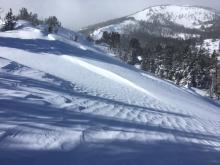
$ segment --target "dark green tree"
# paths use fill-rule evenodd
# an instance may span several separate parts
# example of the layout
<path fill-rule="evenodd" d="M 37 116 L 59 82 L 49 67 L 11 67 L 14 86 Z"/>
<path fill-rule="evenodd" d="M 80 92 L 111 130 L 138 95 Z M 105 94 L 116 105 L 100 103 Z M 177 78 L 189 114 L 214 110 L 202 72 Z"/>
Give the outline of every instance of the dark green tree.
<path fill-rule="evenodd" d="M 59 28 L 60 26 L 61 28 L 61 24 L 57 18 L 58 17 L 52 16 L 51 16 L 45 20 L 45 22 L 48 27 L 48 32 L 51 33 L 57 33 L 57 32 Z"/>
<path fill-rule="evenodd" d="M 5 19 L 5 23 L 3 27 L 3 31 L 13 30 L 15 26 L 16 22 L 16 19 L 14 15 L 13 14 L 12 10 L 11 8 L 7 14 L 6 13 Z"/>
<path fill-rule="evenodd" d="M 25 20 L 29 20 L 31 15 L 28 11 L 27 8 L 21 8 L 19 11 L 19 13 L 17 17 L 17 19 Z"/>
<path fill-rule="evenodd" d="M 120 46 L 120 34 L 116 32 L 112 32 L 110 35 L 111 41 L 111 47 L 114 48 L 119 48 Z"/>
<path fill-rule="evenodd" d="M 119 49 L 120 47 L 121 37 L 119 33 L 115 32 L 108 33 L 107 31 L 104 31 L 102 37 L 100 41 L 106 43 L 110 46 L 110 50 L 117 48 Z"/>
<path fill-rule="evenodd" d="M 110 38 L 110 34 L 106 31 L 104 31 L 102 36 L 102 40 L 101 38 L 102 42 L 109 44 Z"/>
<path fill-rule="evenodd" d="M 21 19 L 19 20 L 25 20 L 30 22 L 35 26 L 40 24 L 41 22 L 42 24 L 42 21 L 38 19 L 38 15 L 36 14 L 31 13 L 33 12 L 28 12 L 27 8 L 21 8 L 17 17 L 17 20 Z"/>
<path fill-rule="evenodd" d="M 134 65 L 138 62 L 138 58 L 137 57 L 142 55 L 142 50 L 139 40 L 136 38 L 132 38 L 129 43 L 129 47 L 128 50 L 129 48 L 128 57 L 128 62 L 129 64 Z"/>

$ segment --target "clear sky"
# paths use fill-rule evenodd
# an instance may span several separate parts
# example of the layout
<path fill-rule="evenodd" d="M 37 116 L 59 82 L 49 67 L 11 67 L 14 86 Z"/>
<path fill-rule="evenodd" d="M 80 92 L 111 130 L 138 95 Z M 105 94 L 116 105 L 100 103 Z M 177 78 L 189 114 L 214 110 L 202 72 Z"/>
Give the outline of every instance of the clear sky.
<path fill-rule="evenodd" d="M 214 8 L 220 10 L 220 0 L 169 0 L 163 1 L 165 0 L 0 0 L 0 6 L 6 11 L 11 7 L 15 13 L 22 7 L 26 7 L 30 10 L 39 14 L 40 17 L 46 17 L 52 15 L 56 15 L 62 22 L 63 26 L 73 29 L 78 29 L 85 26 L 107 20 L 127 15 L 141 10 L 150 6 L 157 5 L 166 4 L 189 5 L 200 5 Z M 2 12 L 2 18 L 4 15 Z"/>

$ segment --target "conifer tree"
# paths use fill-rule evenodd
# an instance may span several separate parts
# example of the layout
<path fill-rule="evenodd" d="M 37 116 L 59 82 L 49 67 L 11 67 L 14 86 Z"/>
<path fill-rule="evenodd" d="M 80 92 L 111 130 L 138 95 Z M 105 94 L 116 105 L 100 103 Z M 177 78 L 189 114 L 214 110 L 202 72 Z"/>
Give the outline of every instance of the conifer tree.
<path fill-rule="evenodd" d="M 9 11 L 6 15 L 5 18 L 5 23 L 3 27 L 3 31 L 13 30 L 16 22 L 16 20 L 15 15 L 14 17 L 11 7 Z"/>
<path fill-rule="evenodd" d="M 51 16 L 45 20 L 46 25 L 47 23 L 48 28 L 48 32 L 51 33 L 57 33 L 57 32 L 59 28 L 60 26 L 61 28 L 61 24 L 58 20 L 57 17 L 53 16 Z"/>

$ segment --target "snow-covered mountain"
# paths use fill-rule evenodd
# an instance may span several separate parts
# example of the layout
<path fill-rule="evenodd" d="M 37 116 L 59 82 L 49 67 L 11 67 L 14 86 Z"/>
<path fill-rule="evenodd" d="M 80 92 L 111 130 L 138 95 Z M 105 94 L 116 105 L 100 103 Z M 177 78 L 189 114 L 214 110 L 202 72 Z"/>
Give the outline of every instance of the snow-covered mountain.
<path fill-rule="evenodd" d="M 211 27 L 215 21 L 219 16 L 219 12 L 213 9 L 206 8 L 202 7 L 192 6 L 185 6 L 167 5 L 162 6 L 158 6 L 150 7 L 144 10 L 128 16 L 103 23 L 88 27 L 82 30 L 83 31 L 89 33 L 96 40 L 101 38 L 104 31 L 108 31 L 109 32 L 113 31 L 121 33 L 127 33 L 130 31 L 138 30 L 142 30 L 147 27 L 149 29 L 145 30 L 150 34 L 157 35 L 161 35 L 167 37 L 180 38 L 184 38 L 197 37 L 199 36 L 196 32 L 202 31 L 207 28 Z M 148 27 L 152 24 L 157 24 L 157 26 L 152 26 L 155 28 L 151 29 Z M 142 25 L 144 21 L 144 26 Z M 194 29 L 194 31 L 191 30 Z"/>
<path fill-rule="evenodd" d="M 138 21 L 142 21 L 151 22 L 157 21 L 161 23 L 162 24 L 166 24 L 167 21 L 171 22 L 178 25 L 183 26 L 186 28 L 196 29 L 200 29 L 203 25 L 204 27 L 213 25 L 208 22 L 212 22 L 215 18 L 217 14 L 216 12 L 209 9 L 201 8 L 202 7 L 183 6 L 179 6 L 169 5 L 167 6 L 158 6 L 149 8 L 143 11 L 137 13 L 133 15 L 129 16 L 129 18 L 133 18 Z"/>
<path fill-rule="evenodd" d="M 181 88 L 132 67 L 107 54 L 89 42 L 81 35 L 62 28 L 56 35 L 47 34 L 41 27 L 37 28 L 21 23 L 17 30 L 0 33 L 0 164 L 8 165 L 15 164 L 30 165 L 67 164 L 86 165 L 92 164 L 101 165 L 113 165 L 133 164 L 142 165 L 146 164 L 193 165 L 197 164 L 204 165 L 218 164 L 220 160 L 220 104 L 203 97 L 189 89 Z M 73 35 L 79 35 L 79 41 L 75 42 L 71 39 Z"/>

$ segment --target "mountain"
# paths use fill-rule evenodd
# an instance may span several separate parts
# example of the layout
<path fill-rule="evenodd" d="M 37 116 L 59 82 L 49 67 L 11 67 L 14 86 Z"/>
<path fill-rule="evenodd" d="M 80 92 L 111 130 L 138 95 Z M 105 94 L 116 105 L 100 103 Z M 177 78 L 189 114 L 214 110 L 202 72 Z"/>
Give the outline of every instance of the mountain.
<path fill-rule="evenodd" d="M 29 165 L 68 164 L 84 165 L 93 164 L 100 165 L 143 164 L 196 165 L 194 164 L 207 165 L 218 164 L 220 160 L 220 104 L 199 95 L 191 89 L 181 88 L 124 63 L 101 50 L 95 45 L 87 41 L 83 35 L 61 28 L 57 34 L 49 34 L 45 32 L 43 27 L 33 27 L 29 24 L 21 21 L 16 31 L 0 32 L 0 164 L 8 165 L 15 164 Z M 72 41 L 73 35 L 79 36 L 78 42 Z"/>
<path fill-rule="evenodd" d="M 210 91 L 213 78 L 218 76 L 213 75 L 217 61 L 217 58 L 220 54 L 220 17 L 219 12 L 213 9 L 203 7 L 193 6 L 164 5 L 162 6 L 158 6 L 150 7 L 142 11 L 132 14 L 128 16 L 84 28 L 81 32 L 87 35 L 91 38 L 98 44 L 103 45 L 110 51 L 117 55 L 122 60 L 128 63 L 162 78 L 172 81 L 177 84 L 183 86 L 189 84 L 193 87 L 208 90 Z M 213 89 L 217 89 L 219 87 L 213 87 Z M 218 95 L 216 91 L 214 93 Z"/>
<path fill-rule="evenodd" d="M 151 35 L 185 39 L 193 37 L 200 37 L 201 33 L 213 26 L 219 18 L 219 12 L 213 9 L 195 6 L 188 6 L 166 5 L 158 6 L 150 7 L 144 10 L 128 16 L 121 18 L 109 21 L 88 27 L 83 29 L 82 32 L 90 34 L 93 39 L 97 40 L 101 38 L 104 31 L 108 31 L 109 32 L 113 31 L 118 32 L 122 34 L 128 34 L 134 31 L 142 31 Z"/>

